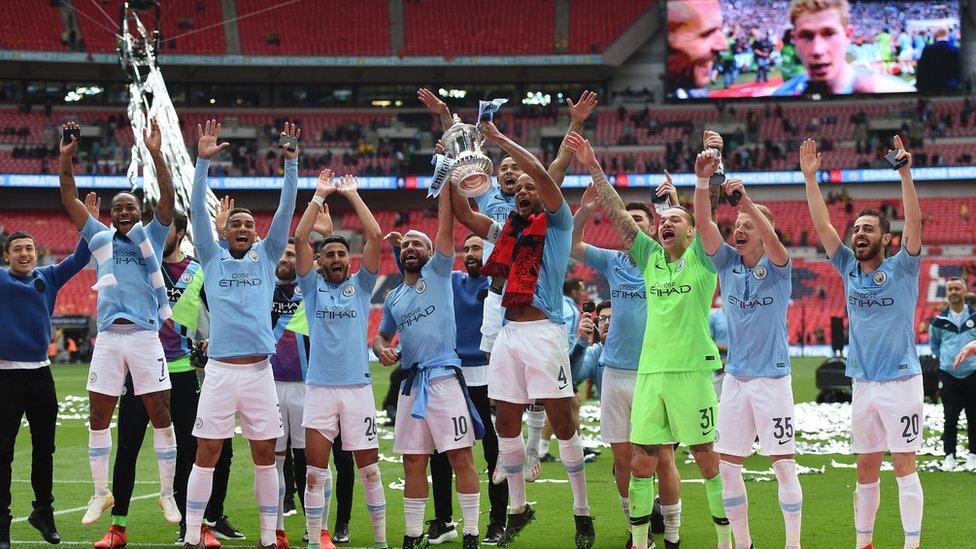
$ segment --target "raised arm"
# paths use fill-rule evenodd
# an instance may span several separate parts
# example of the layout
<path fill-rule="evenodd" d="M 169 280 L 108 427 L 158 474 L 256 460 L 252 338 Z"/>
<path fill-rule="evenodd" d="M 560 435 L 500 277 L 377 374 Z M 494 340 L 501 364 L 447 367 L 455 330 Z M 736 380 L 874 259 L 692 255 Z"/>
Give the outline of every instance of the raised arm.
<path fill-rule="evenodd" d="M 435 250 L 445 256 L 453 258 L 455 254 L 454 237 L 454 217 L 452 207 L 452 193 L 441 192 L 438 198 L 438 226 L 435 239 Z M 448 185 L 453 188 L 453 184 Z"/>
<path fill-rule="evenodd" d="M 705 149 L 697 155 L 695 164 L 696 184 L 694 199 L 694 210 L 695 222 L 705 250 L 708 255 L 714 255 L 721 246 L 723 240 L 718 225 L 713 220 L 709 187 L 709 179 L 719 166 L 720 157 Z"/>
<path fill-rule="evenodd" d="M 431 91 L 425 88 L 419 88 L 417 94 L 419 99 L 431 113 L 437 116 L 440 120 L 443 132 L 453 125 L 453 118 L 447 105 L 441 100 Z"/>
<path fill-rule="evenodd" d="M 60 288 L 89 263 L 91 258 L 91 253 L 87 242 L 82 238 L 80 238 L 73 253 L 53 267 L 53 276 L 55 284 Z"/>
<path fill-rule="evenodd" d="M 297 144 L 293 150 L 283 146 L 282 153 L 285 159 L 284 164 L 284 182 L 279 201 L 279 205 L 275 213 L 266 238 L 276 249 L 273 255 L 277 257 L 287 244 L 290 229 L 297 196 L 298 163 L 299 148 Z M 285 121 L 281 134 L 290 136 L 299 139 L 302 131 L 293 124 Z"/>
<path fill-rule="evenodd" d="M 354 176 L 346 175 L 337 189 L 338 193 L 346 197 L 352 205 L 363 227 L 366 240 L 362 258 L 362 265 L 369 273 L 378 273 L 380 258 L 380 252 L 382 235 L 381 228 L 368 207 L 362 199 L 357 190 L 358 185 L 357 180 Z M 451 248 L 453 252 L 453 233 L 449 236 L 452 240 Z M 453 219 L 450 218 L 451 228 L 453 228 Z M 449 205 L 447 216 L 451 217 Z"/>
<path fill-rule="evenodd" d="M 454 216 L 461 224 L 480 237 L 490 241 L 489 234 L 495 222 L 487 216 L 471 209 L 468 199 L 460 195 L 453 184 L 446 184 L 449 188 L 451 196 L 451 204 Z M 444 194 L 449 189 L 446 189 L 440 194 Z"/>
<path fill-rule="evenodd" d="M 144 131 L 143 137 L 145 145 L 149 151 L 153 161 L 160 194 L 155 210 L 155 216 L 163 226 L 168 226 L 172 224 L 175 207 L 175 192 L 171 175 L 162 152 L 162 141 L 161 132 L 156 118 L 151 118 L 150 123 L 150 131 Z"/>
<path fill-rule="evenodd" d="M 80 232 L 83 229 L 89 217 L 88 211 L 79 197 L 73 174 L 73 167 L 72 158 L 76 151 L 78 142 L 77 138 L 71 135 L 71 143 L 65 143 L 62 137 L 60 141 L 59 152 L 60 169 L 59 173 L 60 191 L 62 203 L 70 218 Z M 79 126 L 73 122 L 67 122 L 62 129 L 75 129 Z"/>
<path fill-rule="evenodd" d="M 319 215 L 324 212 L 328 216 L 328 205 L 324 202 L 328 195 L 336 189 L 332 184 L 332 171 L 327 168 L 320 173 L 316 186 L 316 191 L 312 199 L 309 203 L 295 231 L 296 269 L 298 276 L 304 277 L 313 269 L 313 252 L 309 242 L 311 232 Z"/>
<path fill-rule="evenodd" d="M 512 157 L 520 168 L 533 179 L 545 209 L 551 212 L 557 211 L 561 206 L 564 200 L 561 190 L 537 158 L 522 147 L 500 132 L 491 121 L 485 121 L 480 124 L 481 131 L 487 140 L 501 147 L 508 155 Z"/>
<path fill-rule="evenodd" d="M 896 160 L 907 159 L 907 163 L 898 170 L 901 180 L 901 187 L 905 218 L 902 236 L 903 247 L 912 255 L 918 255 L 921 250 L 922 221 L 923 219 L 919 201 L 911 173 L 912 155 L 906 151 L 900 136 L 895 135 L 892 141 L 897 152 Z"/>
<path fill-rule="evenodd" d="M 581 134 L 583 122 L 591 115 L 597 104 L 597 94 L 588 90 L 583 92 L 578 102 L 574 103 L 569 97 L 565 99 L 571 115 L 571 119 L 567 135 L 571 133 Z M 572 161 L 573 153 L 566 146 L 564 138 L 555 158 L 548 168 L 548 172 L 557 185 L 562 185 L 567 171 Z"/>
<path fill-rule="evenodd" d="M 592 186 L 595 187 L 598 199 L 622 241 L 625 249 L 631 248 L 640 229 L 632 217 L 627 212 L 620 196 L 610 183 L 596 159 L 592 147 L 588 141 L 574 133 L 566 137 L 567 146 L 573 150 L 576 158 L 582 165 L 588 169 L 592 177 Z"/>
<path fill-rule="evenodd" d="M 203 127 L 197 124 L 198 138 L 198 157 L 196 165 L 190 203 L 190 218 L 193 234 L 195 247 L 202 260 L 206 260 L 217 246 L 206 202 L 210 161 L 216 154 L 230 146 L 228 142 L 217 143 L 221 125 L 214 120 L 208 120 Z"/>
<path fill-rule="evenodd" d="M 585 262 L 587 245 L 583 240 L 583 234 L 587 223 L 592 213 L 598 206 L 598 200 L 596 187 L 591 185 L 585 191 L 583 195 L 580 207 L 574 215 L 573 222 L 571 257 L 575 260 L 581 262 Z"/>
<path fill-rule="evenodd" d="M 769 220 L 759 209 L 746 193 L 746 189 L 740 179 L 729 179 L 725 184 L 726 195 L 730 195 L 737 191 L 741 193 L 739 205 L 740 211 L 749 215 L 758 233 L 763 244 L 765 254 L 773 264 L 781 267 L 786 265 L 789 260 L 789 252 L 777 235 L 774 226 Z"/>
<path fill-rule="evenodd" d="M 815 177 L 821 166 L 822 156 L 817 150 L 816 142 L 811 139 L 806 139 L 800 147 L 800 167 L 805 179 L 806 196 L 809 210 L 814 227 L 828 256 L 833 256 L 842 243 L 836 230 L 831 223 L 828 210 Z"/>

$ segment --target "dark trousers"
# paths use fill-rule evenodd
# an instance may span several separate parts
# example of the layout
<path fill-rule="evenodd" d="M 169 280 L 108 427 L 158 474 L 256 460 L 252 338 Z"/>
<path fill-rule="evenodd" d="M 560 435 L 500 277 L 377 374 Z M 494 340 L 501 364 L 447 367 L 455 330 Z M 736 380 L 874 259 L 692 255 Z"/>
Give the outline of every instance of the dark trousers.
<path fill-rule="evenodd" d="M 945 454 L 956 454 L 958 423 L 962 411 L 965 409 L 968 427 L 968 446 L 970 454 L 976 452 L 976 373 L 961 379 L 955 377 L 944 371 L 940 371 L 941 392 L 944 410 L 945 421 L 943 438 Z"/>
<path fill-rule="evenodd" d="M 125 389 L 119 403 L 117 448 L 113 471 L 113 491 L 115 503 L 112 509 L 112 516 L 127 516 L 135 481 L 136 463 L 150 420 L 141 397 L 134 394 L 131 377 L 127 374 L 125 382 Z M 198 405 L 200 385 L 196 371 L 170 374 L 172 387 L 171 392 L 170 411 L 177 442 L 177 459 L 174 485 L 175 499 L 181 513 L 185 518 L 186 489 L 189 476 L 196 455 L 196 440 L 192 433 Z M 223 516 L 223 505 L 226 495 L 233 452 L 231 438 L 224 442 L 221 456 L 215 468 L 212 494 L 205 516 L 208 521 L 214 522 Z"/>
<path fill-rule="evenodd" d="M 506 521 L 506 508 L 508 501 L 508 492 L 507 483 L 496 485 L 490 481 L 496 467 L 498 458 L 498 438 L 493 424 L 487 386 L 468 387 L 469 395 L 485 427 L 486 433 L 482 443 L 484 457 L 488 466 L 488 491 L 490 506 L 490 523 L 504 525 Z M 453 518 L 452 469 L 445 453 L 435 453 L 430 459 L 435 516 L 438 520 L 448 522 Z"/>
<path fill-rule="evenodd" d="M 13 461 L 15 443 L 22 419 L 25 415 L 29 424 L 32 446 L 31 482 L 35 497 L 33 508 L 53 507 L 53 456 L 55 449 L 55 427 L 57 418 L 58 404 L 53 377 L 49 366 L 37 369 L 23 370 L 0 370 L 0 520 L 10 520 L 11 488 L 11 466 Z"/>

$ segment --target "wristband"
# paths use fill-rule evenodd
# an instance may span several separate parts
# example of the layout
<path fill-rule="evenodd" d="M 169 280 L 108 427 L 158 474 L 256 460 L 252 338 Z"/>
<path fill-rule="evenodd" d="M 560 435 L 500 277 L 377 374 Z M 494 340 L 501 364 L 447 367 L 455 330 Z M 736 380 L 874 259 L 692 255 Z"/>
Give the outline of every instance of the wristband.
<path fill-rule="evenodd" d="M 317 195 L 316 195 L 312 198 L 311 202 L 317 205 L 320 210 L 324 209 L 325 198 L 321 196 Z"/>
<path fill-rule="evenodd" d="M 707 178 L 696 177 L 696 189 L 708 190 L 709 186 L 709 179 Z"/>

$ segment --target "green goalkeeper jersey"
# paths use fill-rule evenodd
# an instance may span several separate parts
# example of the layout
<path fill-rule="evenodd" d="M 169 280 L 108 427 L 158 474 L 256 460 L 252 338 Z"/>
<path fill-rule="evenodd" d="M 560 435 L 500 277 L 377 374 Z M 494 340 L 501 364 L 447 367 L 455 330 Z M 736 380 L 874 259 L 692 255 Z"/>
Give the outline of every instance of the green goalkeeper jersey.
<path fill-rule="evenodd" d="M 713 371 L 722 367 L 718 350 L 709 333 L 710 306 L 717 286 L 717 274 L 703 247 L 700 238 L 696 235 L 691 245 L 678 260 L 669 263 L 664 248 L 656 241 L 639 231 L 629 252 L 638 268 L 643 272 L 647 295 L 647 318 L 638 374 L 677 372 Z"/>

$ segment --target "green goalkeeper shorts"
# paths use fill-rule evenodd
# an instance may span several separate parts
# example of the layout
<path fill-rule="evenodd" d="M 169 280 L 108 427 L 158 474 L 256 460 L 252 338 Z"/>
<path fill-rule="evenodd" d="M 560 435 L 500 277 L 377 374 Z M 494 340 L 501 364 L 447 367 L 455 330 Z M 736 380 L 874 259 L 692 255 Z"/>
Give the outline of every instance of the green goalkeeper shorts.
<path fill-rule="evenodd" d="M 712 383 L 713 371 L 695 372 L 649 373 L 638 375 L 633 400 L 630 441 L 635 444 L 654 445 L 677 442 L 687 445 L 710 443 L 715 441 L 718 403 Z"/>

